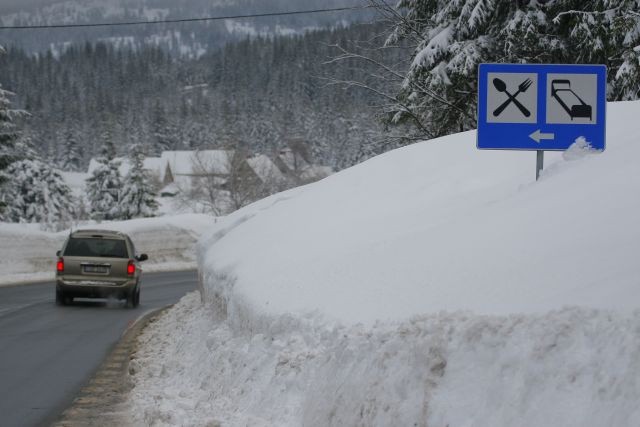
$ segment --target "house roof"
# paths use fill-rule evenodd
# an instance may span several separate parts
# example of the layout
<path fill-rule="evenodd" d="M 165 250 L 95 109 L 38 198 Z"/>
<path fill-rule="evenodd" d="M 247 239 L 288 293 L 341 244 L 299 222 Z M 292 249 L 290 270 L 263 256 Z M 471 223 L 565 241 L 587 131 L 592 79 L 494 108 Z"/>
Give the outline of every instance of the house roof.
<path fill-rule="evenodd" d="M 146 157 L 144 161 L 144 168 L 149 170 L 155 173 L 156 172 L 161 176 L 163 175 L 166 169 L 167 161 L 159 157 Z M 127 167 L 129 166 L 127 161 Z"/>
<path fill-rule="evenodd" d="M 285 178 L 280 169 L 276 165 L 268 156 L 260 154 L 246 159 L 247 163 L 262 182 L 279 182 L 284 180 Z"/>
<path fill-rule="evenodd" d="M 301 178 L 305 179 L 314 180 L 319 180 L 328 177 L 334 173 L 334 171 L 331 167 L 327 166 L 314 165 L 310 165 L 301 172 Z"/>
<path fill-rule="evenodd" d="M 201 150 L 197 151 L 164 151 L 160 157 L 168 162 L 174 177 L 180 175 L 228 174 L 229 170 L 229 160 L 233 154 L 233 151 L 227 150 Z"/>
<path fill-rule="evenodd" d="M 281 150 L 278 157 L 288 169 L 289 172 L 292 172 L 304 169 L 310 166 L 308 163 L 302 156 L 291 149 L 287 147 Z"/>

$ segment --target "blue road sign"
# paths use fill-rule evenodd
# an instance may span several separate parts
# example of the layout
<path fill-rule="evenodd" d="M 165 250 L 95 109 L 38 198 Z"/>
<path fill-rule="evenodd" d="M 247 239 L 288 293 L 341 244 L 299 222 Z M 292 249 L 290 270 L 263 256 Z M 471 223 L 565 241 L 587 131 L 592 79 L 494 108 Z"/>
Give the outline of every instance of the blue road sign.
<path fill-rule="evenodd" d="M 584 137 L 594 149 L 605 150 L 606 126 L 606 65 L 516 64 L 479 64 L 478 120 L 477 143 L 478 149 L 524 150 L 565 150 L 580 137 Z"/>

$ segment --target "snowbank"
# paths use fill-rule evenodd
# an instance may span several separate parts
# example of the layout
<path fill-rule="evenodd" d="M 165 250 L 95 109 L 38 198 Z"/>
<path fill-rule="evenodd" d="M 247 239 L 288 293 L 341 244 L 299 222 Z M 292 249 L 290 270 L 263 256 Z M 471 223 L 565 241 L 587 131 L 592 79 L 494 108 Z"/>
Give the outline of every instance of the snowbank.
<path fill-rule="evenodd" d="M 564 154 L 547 154 L 542 180 L 535 182 L 535 153 L 525 152 L 481 152 L 475 149 L 475 132 L 458 134 L 396 150 L 308 186 L 273 196 L 224 218 L 198 244 L 203 306 L 197 294 L 187 296 L 164 318 L 144 333 L 131 403 L 132 417 L 144 425 L 293 425 L 606 426 L 636 426 L 640 418 L 640 333 L 640 226 L 640 174 L 637 161 L 640 156 L 640 101 L 608 105 L 608 147 L 604 153 L 594 153 L 578 146 Z"/>
<path fill-rule="evenodd" d="M 497 314 L 542 312 L 572 304 L 607 309 L 638 309 L 640 266 L 637 258 L 640 251 L 640 170 L 639 166 L 640 102 L 609 105 L 608 148 L 603 154 L 566 155 L 574 160 L 566 160 L 558 153 L 547 154 L 547 165 L 540 182 L 535 182 L 535 152 L 476 151 L 475 132 L 462 133 L 400 149 L 378 157 L 293 193 L 280 194 L 228 216 L 201 242 L 203 274 L 207 277 L 206 297 L 227 293 L 230 313 L 260 321 L 260 315 L 303 314 L 316 311 L 341 322 L 370 324 L 378 320 L 400 319 L 441 310 L 471 310 L 478 313 Z M 229 278 L 232 288 L 213 278 L 221 274 Z"/>
<path fill-rule="evenodd" d="M 188 269 L 196 268 L 195 244 L 198 238 L 215 223 L 216 218 L 206 215 L 187 214 L 181 215 L 139 219 L 127 221 L 84 225 L 79 228 L 94 228 L 118 230 L 130 234 L 138 252 L 149 254 L 149 260 L 144 263 L 144 270 L 148 272 Z M 53 279 L 55 266 L 55 252 L 60 249 L 69 231 L 54 233 L 41 231 L 36 224 L 14 224 L 0 223 L 0 271 L 4 274 L 0 275 L 0 285 L 24 282 Z"/>
<path fill-rule="evenodd" d="M 409 321 L 380 323 L 369 327 L 313 324 L 301 327 L 297 319 L 284 315 L 270 320 L 257 334 L 217 317 L 211 307 L 201 305 L 198 293 L 191 293 L 142 334 L 140 349 L 130 365 L 136 385 L 129 399 L 128 415 L 136 426 L 355 426 L 550 427 L 636 427 L 640 418 L 640 380 L 637 374 L 640 369 L 640 313 L 626 315 L 576 308 L 531 315 L 487 316 L 459 313 L 443 313 L 418 316 Z"/>
<path fill-rule="evenodd" d="M 60 247 L 64 238 L 63 234 L 45 232 L 40 230 L 38 224 L 12 224 L 0 222 L 0 273 L 0 285 L 53 279 L 55 270 L 55 253 Z"/>

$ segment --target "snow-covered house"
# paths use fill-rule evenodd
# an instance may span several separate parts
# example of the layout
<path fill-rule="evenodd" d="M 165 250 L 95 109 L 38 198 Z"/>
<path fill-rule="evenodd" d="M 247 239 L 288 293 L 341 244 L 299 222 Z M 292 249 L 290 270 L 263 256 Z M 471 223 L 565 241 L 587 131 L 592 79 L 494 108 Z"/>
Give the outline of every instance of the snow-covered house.
<path fill-rule="evenodd" d="M 329 166 L 325 166 L 312 164 L 302 170 L 300 177 L 304 182 L 312 182 L 320 180 L 325 178 L 331 175 L 336 172 Z"/>
<path fill-rule="evenodd" d="M 247 157 L 246 162 L 251 172 L 264 183 L 270 182 L 276 184 L 284 183 L 286 181 L 286 177 L 271 158 L 262 154 Z"/>
<path fill-rule="evenodd" d="M 173 179 L 171 170 L 167 161 L 160 157 L 147 157 L 144 161 L 144 167 L 152 172 L 157 178 L 160 184 L 163 186 L 172 181 Z M 128 161 L 127 163 L 127 169 L 129 166 Z"/>
<path fill-rule="evenodd" d="M 182 150 L 178 151 L 166 151 L 162 152 L 161 157 L 167 164 L 167 172 L 164 174 L 162 194 L 169 195 L 174 195 L 180 192 L 189 192 L 193 187 L 201 185 L 208 187 L 221 187 L 226 181 L 229 171 L 229 166 L 233 155 L 233 151 L 227 150 L 207 150 L 191 151 Z"/>
<path fill-rule="evenodd" d="M 144 163 L 145 169 L 149 170 L 157 184 L 161 196 L 174 196 L 180 193 L 189 194 L 200 191 L 204 191 L 208 188 L 229 191 L 233 188 L 237 189 L 241 180 L 243 189 L 251 187 L 260 194 L 270 194 L 301 182 L 311 182 L 329 175 L 333 171 L 310 164 L 304 158 L 290 150 L 281 152 L 275 159 L 263 154 L 249 155 L 239 150 L 205 150 L 191 151 L 183 150 L 162 152 L 160 157 L 146 157 Z M 126 176 L 130 168 L 129 158 L 118 157 L 120 175 Z M 87 176 L 91 174 L 98 165 L 97 159 L 91 159 Z"/>
<path fill-rule="evenodd" d="M 246 157 L 242 152 L 231 150 L 202 150 L 198 151 L 166 151 L 161 154 L 161 158 L 166 160 L 172 181 L 165 180 L 166 183 L 175 182 L 182 186 L 195 179 L 206 179 L 214 185 L 222 187 L 232 173 L 241 174 L 258 179 L 261 183 L 272 182 L 283 182 L 285 178 L 281 171 L 268 156 L 260 154 Z"/>
<path fill-rule="evenodd" d="M 229 174 L 229 165 L 234 154 L 232 150 L 201 150 L 197 151 L 162 151 L 161 158 L 168 164 L 173 180 L 180 177 L 197 177 L 213 175 L 223 178 Z"/>
<path fill-rule="evenodd" d="M 309 167 L 309 163 L 303 154 L 298 151 L 293 149 L 290 147 L 285 147 L 279 152 L 277 157 L 274 159 L 275 163 L 284 175 L 297 175 L 301 171 Z"/>
<path fill-rule="evenodd" d="M 312 182 L 322 179 L 334 173 L 334 171 L 331 167 L 318 165 L 311 163 L 309 157 L 305 151 L 297 150 L 295 144 L 293 148 L 289 146 L 282 149 L 274 159 L 274 163 L 278 168 L 282 174 L 299 183 Z"/>

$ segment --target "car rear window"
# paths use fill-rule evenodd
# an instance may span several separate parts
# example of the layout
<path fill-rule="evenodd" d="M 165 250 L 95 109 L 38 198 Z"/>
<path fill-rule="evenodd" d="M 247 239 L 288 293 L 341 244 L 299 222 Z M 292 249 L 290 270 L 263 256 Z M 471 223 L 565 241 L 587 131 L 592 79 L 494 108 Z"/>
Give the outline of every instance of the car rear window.
<path fill-rule="evenodd" d="M 90 238 L 70 238 L 64 252 L 64 256 L 78 256 L 101 257 L 124 258 L 128 258 L 127 248 L 124 240 L 118 239 Z"/>

